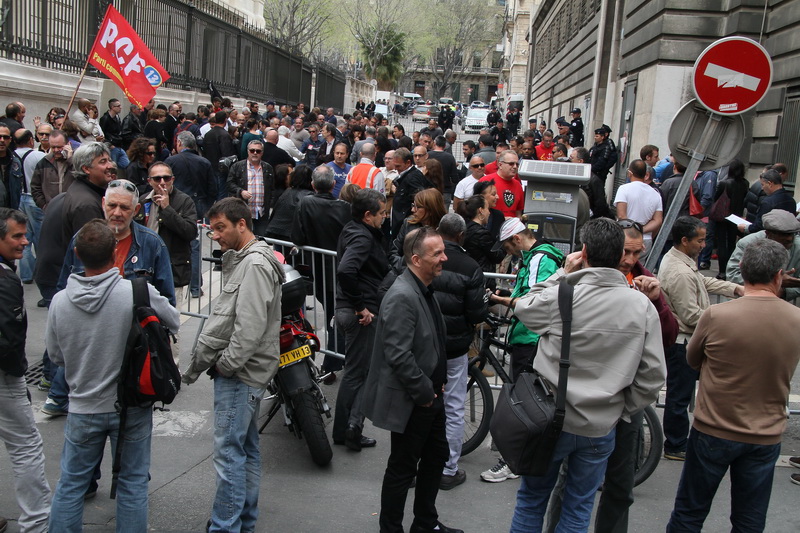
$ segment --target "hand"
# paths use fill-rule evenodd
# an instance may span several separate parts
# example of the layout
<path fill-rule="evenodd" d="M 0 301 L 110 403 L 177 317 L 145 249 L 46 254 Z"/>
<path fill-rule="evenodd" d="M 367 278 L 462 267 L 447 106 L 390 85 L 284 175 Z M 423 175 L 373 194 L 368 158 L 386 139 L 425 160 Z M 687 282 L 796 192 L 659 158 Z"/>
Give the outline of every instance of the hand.
<path fill-rule="evenodd" d="M 583 268 L 583 264 L 582 251 L 577 251 L 571 253 L 566 257 L 564 269 L 566 273 L 571 273 L 579 270 Z"/>
<path fill-rule="evenodd" d="M 507 307 L 511 307 L 511 303 L 512 297 L 507 297 L 501 296 L 498 294 L 491 294 L 490 292 L 489 299 L 490 304 L 499 304 Z"/>
<path fill-rule="evenodd" d="M 365 308 L 365 309 L 356 312 L 356 315 L 360 317 L 358 321 L 360 325 L 365 326 L 369 325 L 371 323 L 374 316 L 369 310 Z"/>
<path fill-rule="evenodd" d="M 745 233 L 747 226 L 748 225 L 742 224 L 738 224 L 737 227 L 740 232 Z"/>
<path fill-rule="evenodd" d="M 241 194 L 243 200 L 248 200 L 252 198 L 252 193 L 249 191 L 243 190 Z"/>
<path fill-rule="evenodd" d="M 41 125 L 42 121 L 40 116 L 35 116 L 34 119 L 34 129 L 39 129 L 37 128 Z"/>
<path fill-rule="evenodd" d="M 96 142 L 103 142 L 105 138 L 101 135 L 97 135 L 99 136 L 95 136 Z"/>
<path fill-rule="evenodd" d="M 659 280 L 657 278 L 648 276 L 641 275 L 634 278 L 634 286 L 652 301 L 656 301 L 659 297 L 661 292 Z"/>
<path fill-rule="evenodd" d="M 737 296 L 741 297 L 744 296 L 744 286 L 740 285 L 737 285 L 734 291 L 734 295 Z"/>
<path fill-rule="evenodd" d="M 425 403 L 427 404 L 422 404 L 421 407 L 423 407 L 427 408 L 432 406 L 433 402 L 433 399 L 432 401 Z M 438 398 L 438 394 L 434 394 L 434 399 Z"/>
<path fill-rule="evenodd" d="M 782 282 L 782 287 L 788 287 L 792 288 L 796 287 L 800 287 L 800 278 L 794 276 L 796 269 L 792 269 L 783 273 Z"/>
<path fill-rule="evenodd" d="M 164 209 L 169 206 L 169 194 L 164 186 L 159 184 L 157 189 L 153 197 L 153 201 L 158 205 L 160 209 Z"/>

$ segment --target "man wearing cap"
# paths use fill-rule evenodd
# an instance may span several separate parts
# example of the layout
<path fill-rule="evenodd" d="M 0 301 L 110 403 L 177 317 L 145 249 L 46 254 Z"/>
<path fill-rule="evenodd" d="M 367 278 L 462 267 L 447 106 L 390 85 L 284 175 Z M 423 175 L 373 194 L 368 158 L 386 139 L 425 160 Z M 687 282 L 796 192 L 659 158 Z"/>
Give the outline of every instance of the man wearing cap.
<path fill-rule="evenodd" d="M 555 274 L 564 261 L 564 253 L 550 244 L 538 241 L 532 231 L 517 218 L 508 218 L 501 227 L 498 242 L 492 247 L 492 251 L 504 250 L 509 254 L 521 259 L 514 286 L 510 298 L 492 297 L 495 303 L 505 304 L 513 308 L 517 300 L 527 294 L 533 285 L 546 280 Z M 514 382 L 522 372 L 531 365 L 533 359 L 536 354 L 539 335 L 526 328 L 517 318 L 513 316 L 508 338 L 512 348 L 511 377 Z M 498 464 L 481 474 L 481 479 L 488 482 L 498 482 L 518 477 L 510 471 L 504 460 L 500 458 Z"/>
<path fill-rule="evenodd" d="M 726 274 L 726 279 L 734 283 L 741 284 L 743 280 L 740 266 L 740 262 L 745 250 L 753 243 L 766 238 L 777 242 L 786 248 L 789 253 L 789 260 L 784 269 L 784 275 L 780 293 L 781 297 L 787 300 L 791 300 L 800 296 L 800 280 L 795 275 L 800 266 L 800 226 L 800 222 L 790 213 L 781 209 L 776 209 L 764 215 L 762 219 L 765 229 L 746 236 L 738 241 L 735 249 L 728 262 Z"/>
<path fill-rule="evenodd" d="M 563 116 L 556 119 L 556 123 L 558 131 L 558 135 L 570 135 L 570 124 Z"/>
<path fill-rule="evenodd" d="M 611 130 L 607 125 L 603 124 L 600 128 L 597 128 L 594 132 L 595 143 L 590 150 L 592 172 L 599 176 L 604 181 L 612 167 L 617 163 L 618 155 L 616 148 L 609 137 Z"/>
<path fill-rule="evenodd" d="M 524 193 L 521 183 L 516 177 L 518 168 L 518 156 L 512 150 L 505 150 L 497 160 L 498 164 L 498 168 L 497 172 L 485 176 L 479 181 L 492 181 L 495 185 L 497 189 L 497 193 L 500 200 L 497 204 L 497 208 L 501 211 L 506 218 L 521 216 L 525 203 Z"/>
<path fill-rule="evenodd" d="M 584 127 L 581 116 L 581 109 L 576 107 L 572 109 L 571 114 L 573 119 L 570 125 L 570 134 L 571 136 L 570 145 L 574 147 L 580 147 L 584 146 Z"/>
<path fill-rule="evenodd" d="M 784 210 L 796 215 L 796 204 L 791 194 L 784 188 L 782 178 L 780 174 L 777 170 L 771 169 L 763 173 L 760 177 L 760 181 L 762 189 L 767 195 L 761 201 L 753 224 L 738 224 L 738 230 L 746 234 L 754 233 L 759 231 L 764 227 L 762 221 L 765 214 L 777 209 Z"/>
<path fill-rule="evenodd" d="M 503 119 L 498 119 L 495 126 L 490 130 L 490 135 L 492 136 L 493 142 L 495 146 L 500 143 L 508 143 L 510 138 L 510 134 L 509 130 L 504 127 Z"/>

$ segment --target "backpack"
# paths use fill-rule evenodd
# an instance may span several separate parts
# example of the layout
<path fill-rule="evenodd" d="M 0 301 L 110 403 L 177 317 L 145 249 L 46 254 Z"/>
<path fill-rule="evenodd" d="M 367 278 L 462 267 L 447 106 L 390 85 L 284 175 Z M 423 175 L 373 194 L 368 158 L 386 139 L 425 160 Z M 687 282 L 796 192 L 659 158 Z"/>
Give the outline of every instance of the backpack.
<path fill-rule="evenodd" d="M 132 279 L 133 303 L 133 318 L 118 379 L 116 408 L 120 416 L 119 433 L 112 471 L 111 499 L 115 498 L 127 417 L 127 408 L 132 407 L 150 407 L 157 401 L 163 405 L 172 403 L 180 389 L 181 377 L 178 368 L 173 359 L 168 331 L 161 323 L 155 312 L 150 306 L 148 284 L 145 278 Z"/>

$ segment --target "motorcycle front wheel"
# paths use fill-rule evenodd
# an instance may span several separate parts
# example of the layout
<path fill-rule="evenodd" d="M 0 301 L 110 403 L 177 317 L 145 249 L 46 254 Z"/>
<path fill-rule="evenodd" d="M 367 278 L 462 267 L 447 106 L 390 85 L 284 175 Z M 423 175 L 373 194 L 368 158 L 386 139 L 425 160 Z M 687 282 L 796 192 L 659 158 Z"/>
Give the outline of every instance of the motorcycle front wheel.
<path fill-rule="evenodd" d="M 291 397 L 294 420 L 307 443 L 313 462 L 320 466 L 325 466 L 331 461 L 333 453 L 326 433 L 322 416 L 317 406 L 317 401 L 314 390 L 305 390 Z"/>

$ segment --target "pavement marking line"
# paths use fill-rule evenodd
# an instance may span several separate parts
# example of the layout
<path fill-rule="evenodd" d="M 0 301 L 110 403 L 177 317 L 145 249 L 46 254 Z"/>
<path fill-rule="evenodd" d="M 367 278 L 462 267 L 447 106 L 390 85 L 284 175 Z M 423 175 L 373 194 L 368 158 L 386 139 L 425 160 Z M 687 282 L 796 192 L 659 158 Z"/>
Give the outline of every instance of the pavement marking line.
<path fill-rule="evenodd" d="M 800 394 L 790 394 L 789 397 L 789 402 L 792 403 L 800 403 Z"/>
<path fill-rule="evenodd" d="M 209 433 L 208 427 L 211 423 L 213 418 L 213 414 L 210 410 L 190 411 L 181 411 L 172 410 L 168 411 L 155 411 L 153 417 L 153 424 L 152 437 L 169 437 L 192 438 L 202 433 Z"/>

